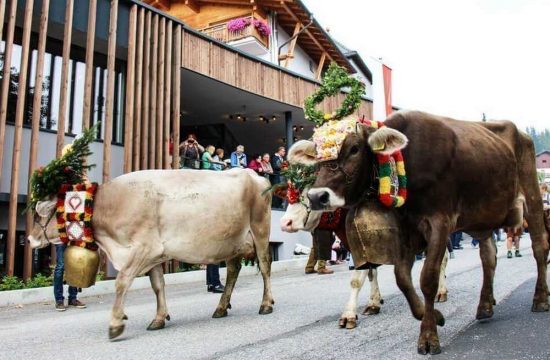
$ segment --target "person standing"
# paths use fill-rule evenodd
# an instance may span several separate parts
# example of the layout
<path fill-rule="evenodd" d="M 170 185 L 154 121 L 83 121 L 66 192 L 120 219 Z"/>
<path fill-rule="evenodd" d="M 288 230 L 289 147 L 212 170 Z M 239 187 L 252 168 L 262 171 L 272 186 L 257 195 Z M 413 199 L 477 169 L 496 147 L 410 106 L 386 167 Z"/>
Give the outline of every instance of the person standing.
<path fill-rule="evenodd" d="M 64 252 L 66 249 L 67 245 L 63 244 L 55 244 L 56 253 L 56 257 L 57 261 L 54 271 L 53 286 L 55 302 L 56 302 L 55 307 L 56 311 L 65 311 L 67 308 L 64 303 L 63 288 L 64 266 Z M 68 306 L 74 307 L 78 309 L 82 309 L 86 308 L 86 304 L 83 303 L 77 299 L 78 288 L 69 286 L 68 291 Z"/>
<path fill-rule="evenodd" d="M 196 169 L 200 169 L 200 159 L 201 155 L 204 151 L 204 147 L 199 144 L 194 134 L 189 134 L 186 140 L 182 142 L 179 146 L 180 154 L 180 168 Z"/>
<path fill-rule="evenodd" d="M 214 164 L 214 160 L 212 156 L 213 156 L 215 149 L 215 147 L 211 145 L 208 145 L 203 153 L 201 157 L 201 168 L 207 170 L 214 170 L 213 166 Z"/>
<path fill-rule="evenodd" d="M 286 147 L 280 146 L 275 154 L 271 160 L 271 165 L 273 173 L 271 177 L 271 183 L 276 184 L 283 183 L 285 180 L 281 173 L 283 166 L 284 161 L 284 157 L 286 153 Z M 272 206 L 275 208 L 283 208 L 283 199 L 278 197 L 274 197 L 272 201 Z"/>
<path fill-rule="evenodd" d="M 327 266 L 327 261 L 331 260 L 332 244 L 334 237 L 333 230 L 328 230 L 317 228 L 312 233 L 312 248 L 305 269 L 305 273 L 308 274 L 318 273 L 319 275 L 332 274 L 334 271 Z M 315 269 L 315 265 L 317 265 L 317 269 Z"/>
<path fill-rule="evenodd" d="M 234 168 L 247 168 L 247 158 L 245 153 L 244 152 L 244 146 L 242 145 L 238 145 L 235 151 L 231 153 L 231 167 Z"/>
<path fill-rule="evenodd" d="M 460 244 L 460 243 L 462 240 L 462 232 L 458 231 L 451 233 L 451 237 L 452 249 L 455 250 L 462 250 L 463 248 Z"/>
<path fill-rule="evenodd" d="M 511 228 L 506 231 L 507 236 L 507 240 L 506 244 L 507 248 L 507 258 L 512 258 L 512 251 L 513 245 L 515 248 L 515 257 L 522 257 L 522 256 L 519 249 L 520 243 L 520 239 L 523 232 L 521 228 L 515 231 Z"/>
<path fill-rule="evenodd" d="M 206 275 L 207 291 L 214 293 L 223 293 L 225 289 L 220 280 L 219 269 L 220 268 L 219 264 L 207 264 L 206 271 Z"/>
<path fill-rule="evenodd" d="M 224 150 L 220 148 L 216 149 L 215 154 L 213 157 L 213 169 L 217 171 L 221 171 L 221 170 L 225 169 L 226 165 L 223 158 L 224 158 Z"/>
<path fill-rule="evenodd" d="M 261 158 L 260 165 L 261 168 L 263 173 L 263 176 L 270 180 L 270 177 L 273 176 L 274 172 L 272 166 L 270 162 L 270 156 L 268 153 L 264 153 Z"/>
<path fill-rule="evenodd" d="M 261 155 L 259 154 L 254 154 L 252 159 L 248 164 L 248 168 L 256 172 L 258 175 L 263 176 L 263 170 L 261 166 Z"/>

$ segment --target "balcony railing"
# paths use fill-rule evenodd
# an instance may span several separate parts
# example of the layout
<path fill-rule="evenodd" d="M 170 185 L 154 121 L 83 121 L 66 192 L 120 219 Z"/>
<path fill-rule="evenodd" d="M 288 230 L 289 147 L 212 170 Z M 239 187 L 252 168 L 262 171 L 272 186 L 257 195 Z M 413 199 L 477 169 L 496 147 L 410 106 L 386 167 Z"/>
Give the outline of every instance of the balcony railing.
<path fill-rule="evenodd" d="M 204 28 L 200 30 L 200 31 L 221 42 L 228 43 L 251 37 L 255 38 L 259 42 L 266 48 L 269 48 L 269 38 L 262 34 L 260 34 L 252 22 L 253 18 L 252 16 L 244 17 L 250 21 L 250 25 L 240 30 L 234 31 L 229 31 L 227 27 L 227 22 Z"/>

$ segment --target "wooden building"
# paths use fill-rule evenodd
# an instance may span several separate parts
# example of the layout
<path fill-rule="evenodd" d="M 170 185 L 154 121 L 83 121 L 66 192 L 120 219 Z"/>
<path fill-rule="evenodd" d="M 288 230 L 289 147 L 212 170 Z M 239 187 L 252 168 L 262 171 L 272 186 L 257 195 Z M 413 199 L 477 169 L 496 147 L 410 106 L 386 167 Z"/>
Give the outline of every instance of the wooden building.
<path fill-rule="evenodd" d="M 304 119 L 302 108 L 304 98 L 318 87 L 318 79 L 332 60 L 354 73 L 368 70 L 360 69 L 311 16 L 299 0 L 226 0 L 222 1 L 178 0 L 137 1 L 133 0 L 0 0 L 1 75 L 0 90 L 0 273 L 28 277 L 53 261 L 48 250 L 32 252 L 25 241 L 25 234 L 32 225 L 32 218 L 21 215 L 26 203 L 29 177 L 33 170 L 59 156 L 62 148 L 84 129 L 97 122 L 101 122 L 101 130 L 89 161 L 98 165 L 90 173 L 90 179 L 101 183 L 126 172 L 154 168 L 170 168 L 179 164 L 178 154 L 169 157 L 170 135 L 176 145 L 187 132 L 196 132 L 203 144 L 210 143 L 229 152 L 235 144 L 244 144 L 248 152 L 272 152 L 280 145 L 290 146 L 294 140 L 311 135 L 312 124 Z M 291 253 L 293 245 L 281 234 L 273 239 L 274 256 Z M 341 94 L 320 104 L 327 113 L 339 106 L 345 95 Z M 366 97 L 358 112 L 370 116 L 373 104 Z M 228 23 L 234 19 L 248 24 L 241 28 L 229 31 Z"/>

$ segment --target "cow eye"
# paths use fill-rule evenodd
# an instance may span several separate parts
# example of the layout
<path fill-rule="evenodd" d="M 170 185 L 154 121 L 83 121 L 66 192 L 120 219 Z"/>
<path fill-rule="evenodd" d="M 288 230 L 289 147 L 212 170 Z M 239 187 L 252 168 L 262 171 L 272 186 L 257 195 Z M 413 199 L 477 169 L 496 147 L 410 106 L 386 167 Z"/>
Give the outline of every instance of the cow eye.
<path fill-rule="evenodd" d="M 359 147 L 356 145 L 355 145 L 351 147 L 350 151 L 350 155 L 354 155 L 358 153 L 359 151 Z"/>

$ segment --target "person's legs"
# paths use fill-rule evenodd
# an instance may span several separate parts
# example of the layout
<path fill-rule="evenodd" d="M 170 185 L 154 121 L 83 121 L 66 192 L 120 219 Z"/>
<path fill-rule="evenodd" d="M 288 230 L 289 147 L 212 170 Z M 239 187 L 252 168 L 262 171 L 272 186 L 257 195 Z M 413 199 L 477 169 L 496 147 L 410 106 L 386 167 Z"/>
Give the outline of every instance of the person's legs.
<path fill-rule="evenodd" d="M 316 250 L 318 263 L 318 268 L 317 270 L 318 274 L 332 274 L 334 270 L 332 270 L 326 266 L 326 261 L 331 259 L 332 246 L 332 242 L 333 238 L 332 231 L 326 230 L 321 230 L 315 229 L 314 234 L 315 242 L 317 246 Z"/>
<path fill-rule="evenodd" d="M 57 262 L 54 270 L 53 284 L 54 294 L 56 305 L 56 310 L 60 311 L 64 311 L 66 309 L 63 303 L 64 302 L 63 289 L 63 281 L 64 267 L 63 256 L 65 245 L 61 244 L 55 245 L 56 255 Z"/>
<path fill-rule="evenodd" d="M 307 274 L 311 274 L 316 272 L 315 268 L 316 260 L 316 250 L 315 252 L 316 247 L 314 243 L 311 249 L 309 256 L 305 269 L 305 273 Z"/>
<path fill-rule="evenodd" d="M 507 236 L 506 244 L 507 250 L 507 258 L 512 258 L 512 251 L 513 241 L 513 237 L 512 235 L 508 233 Z"/>
<path fill-rule="evenodd" d="M 222 293 L 224 288 L 220 281 L 219 272 L 219 265 L 217 264 L 208 264 L 207 267 L 207 275 L 210 282 L 208 290 L 213 292 L 216 293 Z"/>
<path fill-rule="evenodd" d="M 520 245 L 520 236 L 516 236 L 514 237 L 515 253 L 515 257 L 522 257 L 522 255 L 520 253 L 520 249 L 519 251 Z"/>

